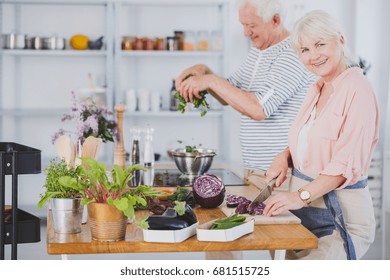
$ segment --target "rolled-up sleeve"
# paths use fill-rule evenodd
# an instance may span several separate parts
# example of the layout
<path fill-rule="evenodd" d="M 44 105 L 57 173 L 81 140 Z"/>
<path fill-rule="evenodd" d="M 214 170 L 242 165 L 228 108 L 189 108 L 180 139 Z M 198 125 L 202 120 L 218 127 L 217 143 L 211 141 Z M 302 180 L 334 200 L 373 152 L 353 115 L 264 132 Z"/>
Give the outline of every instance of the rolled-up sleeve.
<path fill-rule="evenodd" d="M 266 73 L 262 83 L 258 91 L 255 93 L 262 107 L 267 118 L 273 114 L 283 104 L 295 94 L 300 91 L 299 89 L 306 85 L 307 81 L 311 79 L 314 81 L 314 76 L 309 77 L 306 71 L 296 55 L 292 51 L 283 53 L 277 60 L 276 59 L 267 73 Z"/>

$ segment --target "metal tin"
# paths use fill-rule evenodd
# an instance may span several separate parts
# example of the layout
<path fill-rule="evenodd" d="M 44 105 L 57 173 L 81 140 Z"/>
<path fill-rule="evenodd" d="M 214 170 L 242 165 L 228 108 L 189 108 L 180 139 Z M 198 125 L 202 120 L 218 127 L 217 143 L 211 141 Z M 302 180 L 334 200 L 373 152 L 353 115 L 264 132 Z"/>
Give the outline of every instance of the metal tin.
<path fill-rule="evenodd" d="M 42 42 L 43 41 L 42 47 L 43 49 L 54 50 L 56 49 L 56 37 L 52 36 L 53 37 L 49 37 L 43 38 Z"/>

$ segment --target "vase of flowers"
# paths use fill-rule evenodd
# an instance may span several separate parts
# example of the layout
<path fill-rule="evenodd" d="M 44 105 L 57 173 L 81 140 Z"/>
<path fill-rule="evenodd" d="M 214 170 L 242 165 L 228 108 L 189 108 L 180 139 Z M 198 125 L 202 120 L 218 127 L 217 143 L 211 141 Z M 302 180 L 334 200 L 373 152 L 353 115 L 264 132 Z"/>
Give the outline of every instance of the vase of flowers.
<path fill-rule="evenodd" d="M 62 128 L 52 136 L 52 140 L 53 144 L 60 136 L 69 133 L 77 134 L 76 135 L 78 146 L 82 145 L 86 138 L 92 136 L 102 139 L 103 142 L 114 142 L 115 140 L 119 140 L 119 134 L 117 128 L 117 124 L 113 118 L 113 112 L 103 105 L 96 104 L 91 97 L 79 102 L 72 91 L 72 106 L 69 114 L 64 114 L 61 120 L 62 122 L 71 121 L 76 121 L 76 131 L 67 131 Z"/>

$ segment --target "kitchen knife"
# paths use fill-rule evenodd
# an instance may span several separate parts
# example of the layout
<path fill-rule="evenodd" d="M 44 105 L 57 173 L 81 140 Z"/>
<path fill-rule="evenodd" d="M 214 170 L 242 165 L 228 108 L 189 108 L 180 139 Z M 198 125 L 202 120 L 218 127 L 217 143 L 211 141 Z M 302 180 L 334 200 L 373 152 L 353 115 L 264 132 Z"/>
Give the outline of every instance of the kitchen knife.
<path fill-rule="evenodd" d="M 265 201 L 272 193 L 272 189 L 275 184 L 276 180 L 276 178 L 274 179 L 272 179 L 267 185 L 259 194 L 248 206 L 248 210 L 251 210 L 253 206 L 257 203 L 261 203 Z"/>

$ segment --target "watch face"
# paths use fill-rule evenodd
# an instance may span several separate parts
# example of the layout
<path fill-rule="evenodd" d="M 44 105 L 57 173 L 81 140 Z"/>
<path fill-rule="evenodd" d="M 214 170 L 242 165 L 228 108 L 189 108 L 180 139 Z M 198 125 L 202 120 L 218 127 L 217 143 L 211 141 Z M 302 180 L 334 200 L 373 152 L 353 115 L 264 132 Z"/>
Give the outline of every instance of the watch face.
<path fill-rule="evenodd" d="M 310 198 L 310 193 L 308 191 L 304 190 L 300 193 L 300 196 L 302 200 L 306 200 Z"/>

